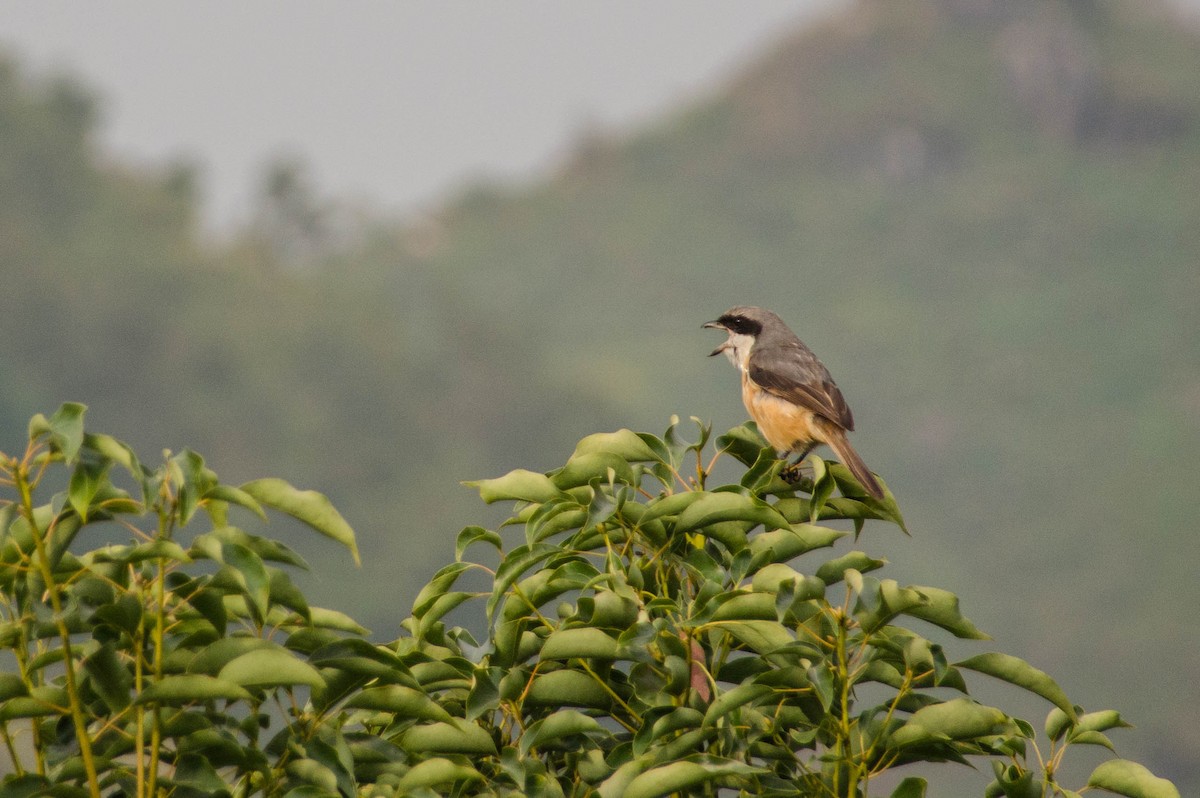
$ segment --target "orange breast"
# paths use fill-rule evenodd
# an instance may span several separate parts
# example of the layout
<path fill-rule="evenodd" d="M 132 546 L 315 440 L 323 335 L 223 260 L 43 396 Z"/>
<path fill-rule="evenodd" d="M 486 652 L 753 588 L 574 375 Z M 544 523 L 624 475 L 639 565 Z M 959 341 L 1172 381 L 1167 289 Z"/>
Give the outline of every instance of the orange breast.
<path fill-rule="evenodd" d="M 760 432 L 770 445 L 780 452 L 788 452 L 803 448 L 814 441 L 825 442 L 819 428 L 814 422 L 815 415 L 812 411 L 768 393 L 752 382 L 744 371 L 742 377 L 742 394 L 743 402 L 752 419 L 757 423 Z"/>

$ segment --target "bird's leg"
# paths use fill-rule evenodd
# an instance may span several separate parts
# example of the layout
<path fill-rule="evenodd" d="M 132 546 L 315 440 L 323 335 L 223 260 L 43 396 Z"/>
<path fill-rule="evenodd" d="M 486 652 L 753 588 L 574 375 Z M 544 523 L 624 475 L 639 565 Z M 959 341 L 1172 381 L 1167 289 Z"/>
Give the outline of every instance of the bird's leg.
<path fill-rule="evenodd" d="M 802 462 L 815 447 L 815 442 L 807 445 L 804 449 L 800 451 L 796 459 L 782 470 L 780 476 L 786 482 L 790 484 L 796 484 L 802 478 L 801 467 Z"/>

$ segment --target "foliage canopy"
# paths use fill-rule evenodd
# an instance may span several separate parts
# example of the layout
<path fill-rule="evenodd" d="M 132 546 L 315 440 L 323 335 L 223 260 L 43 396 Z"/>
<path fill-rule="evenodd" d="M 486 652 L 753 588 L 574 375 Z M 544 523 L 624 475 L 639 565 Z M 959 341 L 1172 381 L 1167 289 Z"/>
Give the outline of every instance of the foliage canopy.
<path fill-rule="evenodd" d="M 1079 795 L 1057 782 L 1063 754 L 1074 745 L 1113 747 L 1106 732 L 1128 724 L 1113 710 L 1083 712 L 1044 671 L 997 650 L 957 660 L 923 628 L 953 639 L 986 640 L 944 588 L 904 585 L 878 575 L 886 561 L 860 549 L 829 551 L 852 533 L 827 524 L 849 521 L 855 542 L 869 521 L 905 527 L 894 498 L 871 499 L 841 465 L 812 458 L 812 478 L 790 485 L 751 425 L 739 427 L 714 440 L 702 424 L 695 442 L 684 441 L 675 422 L 662 437 L 628 430 L 587 436 L 564 466 L 546 474 L 522 470 L 472 484 L 487 502 L 514 501 L 517 509 L 499 531 L 467 526 L 455 541 L 456 557 L 420 591 L 400 639 L 384 646 L 368 641 L 365 630 L 342 613 L 310 606 L 285 569 L 305 566 L 287 546 L 231 525 L 232 508 L 264 519 L 269 508 L 292 516 L 357 553 L 353 531 L 323 496 L 274 479 L 224 485 L 196 453 L 184 450 L 152 470 L 116 438 L 84 431 L 82 405 L 66 404 L 50 418 L 34 417 L 25 454 L 3 457 L 0 642 L 10 655 L 11 671 L 0 675 L 0 733 L 13 763 L 0 796 L 117 794 L 321 796 L 586 796 L 642 798 L 670 795 L 867 796 L 874 777 L 910 763 L 990 761 L 995 775 L 987 796 Z M 983 673 L 1044 698 L 1052 706 L 1040 737 L 1031 724 L 968 696 L 967 677 Z M 1179 798 L 1175 788 L 1133 761 L 1109 759 L 1094 770 L 1086 786 L 1138 798 Z M 129 543 L 71 551 L 106 524 L 132 537 Z M 726 458 L 741 464 L 738 483 L 709 488 L 714 467 Z M 926 780 L 910 775 L 891 791 L 893 798 L 924 796 Z M 446 620 L 475 606 L 482 640 Z"/>

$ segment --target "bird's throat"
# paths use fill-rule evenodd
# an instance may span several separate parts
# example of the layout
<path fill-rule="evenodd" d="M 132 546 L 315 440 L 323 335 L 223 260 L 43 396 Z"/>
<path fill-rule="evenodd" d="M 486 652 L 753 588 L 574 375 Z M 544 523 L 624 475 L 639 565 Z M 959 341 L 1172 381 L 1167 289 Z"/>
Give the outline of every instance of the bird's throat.
<path fill-rule="evenodd" d="M 741 372 L 746 372 L 751 351 L 754 341 L 753 336 L 731 332 L 723 350 L 730 362 Z"/>

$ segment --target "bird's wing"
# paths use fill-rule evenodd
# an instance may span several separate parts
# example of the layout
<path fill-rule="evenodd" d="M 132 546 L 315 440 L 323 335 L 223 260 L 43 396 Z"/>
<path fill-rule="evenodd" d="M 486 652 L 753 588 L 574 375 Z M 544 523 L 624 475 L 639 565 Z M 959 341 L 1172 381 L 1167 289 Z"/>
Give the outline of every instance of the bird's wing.
<path fill-rule="evenodd" d="M 852 414 L 843 396 L 826 368 L 813 353 L 802 344 L 787 344 L 752 350 L 748 365 L 748 376 L 755 383 L 770 393 L 809 409 L 829 419 L 848 431 L 853 431 L 854 423 Z"/>

